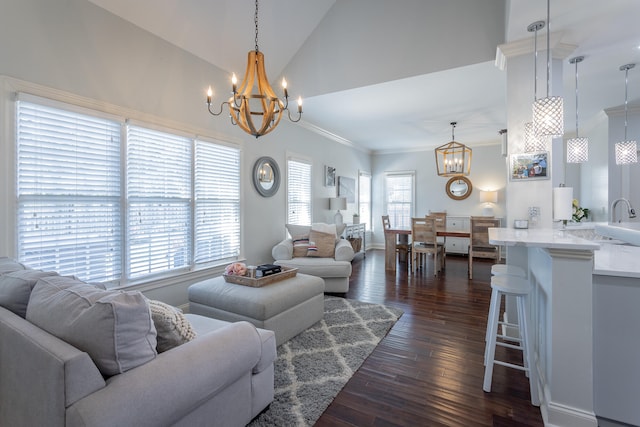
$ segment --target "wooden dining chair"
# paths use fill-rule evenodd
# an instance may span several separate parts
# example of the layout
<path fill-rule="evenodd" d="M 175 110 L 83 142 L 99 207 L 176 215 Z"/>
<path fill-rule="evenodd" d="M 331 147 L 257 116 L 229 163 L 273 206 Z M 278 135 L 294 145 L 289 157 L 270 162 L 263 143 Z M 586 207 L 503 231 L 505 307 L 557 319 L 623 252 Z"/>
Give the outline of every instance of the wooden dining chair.
<path fill-rule="evenodd" d="M 500 246 L 492 245 L 489 242 L 489 238 L 488 229 L 494 227 L 500 227 L 500 220 L 493 217 L 478 217 L 472 216 L 470 220 L 470 241 L 468 251 L 468 271 L 469 279 L 473 279 L 473 258 L 489 258 L 499 262 L 501 257 Z"/>
<path fill-rule="evenodd" d="M 447 216 L 446 211 L 438 212 L 429 211 L 429 213 L 427 216 L 435 218 L 436 230 L 439 231 L 446 231 L 446 220 Z M 443 244 L 446 244 L 446 237 L 442 236 L 443 237 L 438 237 L 438 241 Z"/>
<path fill-rule="evenodd" d="M 433 255 L 434 259 L 434 276 L 444 268 L 444 245 L 437 243 L 437 232 L 434 218 L 426 217 L 422 218 L 412 218 L 412 272 L 415 273 L 418 267 L 423 265 L 424 261 L 429 255 Z"/>
<path fill-rule="evenodd" d="M 394 245 L 395 243 L 395 253 L 402 254 L 401 258 L 407 259 L 410 264 L 411 258 L 411 245 L 408 243 L 400 243 L 397 236 Z M 390 218 L 389 220 L 389 215 L 383 215 L 382 217 L 383 229 L 386 230 L 391 229 Z"/>

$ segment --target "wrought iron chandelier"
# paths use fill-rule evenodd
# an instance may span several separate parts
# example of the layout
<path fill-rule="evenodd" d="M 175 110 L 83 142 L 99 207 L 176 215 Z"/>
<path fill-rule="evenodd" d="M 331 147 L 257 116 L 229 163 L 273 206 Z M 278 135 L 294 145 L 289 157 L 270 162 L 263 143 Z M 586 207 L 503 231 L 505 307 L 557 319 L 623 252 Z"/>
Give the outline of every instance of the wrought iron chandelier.
<path fill-rule="evenodd" d="M 297 109 L 298 115 L 297 119 L 293 119 L 288 107 L 289 99 L 286 81 L 283 77 L 282 84 L 284 95 L 284 100 L 279 99 L 270 85 L 267 78 L 264 65 L 264 54 L 258 50 L 258 0 L 255 0 L 255 13 L 254 17 L 255 29 L 255 50 L 249 51 L 246 73 L 238 89 L 235 73 L 232 77 L 232 96 L 220 105 L 220 111 L 214 112 L 211 107 L 213 91 L 210 86 L 207 92 L 207 104 L 209 113 L 217 117 L 222 113 L 225 104 L 228 105 L 232 124 L 237 125 L 246 132 L 257 138 L 274 130 L 278 125 L 285 110 L 290 121 L 297 122 L 301 119 L 302 109 L 302 100 L 299 96 Z"/>
<path fill-rule="evenodd" d="M 470 174 L 471 161 L 472 153 L 472 149 L 465 145 L 455 141 L 454 130 L 458 122 L 451 122 L 452 130 L 452 141 L 435 149 L 436 162 L 438 175 L 447 177 L 458 176 L 466 176 Z"/>

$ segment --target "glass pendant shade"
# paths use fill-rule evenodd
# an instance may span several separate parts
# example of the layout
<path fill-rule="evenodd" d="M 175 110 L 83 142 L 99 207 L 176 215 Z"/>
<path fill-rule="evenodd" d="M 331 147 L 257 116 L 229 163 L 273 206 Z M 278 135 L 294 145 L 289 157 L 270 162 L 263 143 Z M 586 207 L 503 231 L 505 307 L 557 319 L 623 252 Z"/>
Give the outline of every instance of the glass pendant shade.
<path fill-rule="evenodd" d="M 628 140 L 626 141 L 622 141 L 615 144 L 615 157 L 617 165 L 629 164 L 638 163 L 637 154 L 637 145 L 636 141 L 632 140 Z"/>
<path fill-rule="evenodd" d="M 525 125 L 525 144 L 524 151 L 528 153 L 544 151 L 548 150 L 547 144 L 548 138 L 546 137 L 538 137 L 535 135 L 533 122 L 526 122 Z"/>
<path fill-rule="evenodd" d="M 628 140 L 627 137 L 628 113 L 628 74 L 629 70 L 635 67 L 635 64 L 627 64 L 620 67 L 620 71 L 625 71 L 625 105 L 624 140 L 615 144 L 615 153 L 616 165 L 633 164 L 638 162 L 637 155 L 637 144 L 635 140 Z"/>
<path fill-rule="evenodd" d="M 564 122 L 563 97 L 550 96 L 545 98 L 536 100 L 533 105 L 533 116 L 534 134 L 538 137 L 561 137 L 564 133 Z"/>
<path fill-rule="evenodd" d="M 570 63 L 575 65 L 575 105 L 576 127 L 576 137 L 568 140 L 567 144 L 566 163 L 583 163 L 588 161 L 589 147 L 589 143 L 588 138 L 579 136 L 579 123 L 578 100 L 578 64 L 584 60 L 584 56 L 577 56 L 569 60 Z"/>
<path fill-rule="evenodd" d="M 588 138 L 582 137 L 578 137 L 567 140 L 567 163 L 580 163 L 587 162 L 589 153 L 588 142 Z"/>

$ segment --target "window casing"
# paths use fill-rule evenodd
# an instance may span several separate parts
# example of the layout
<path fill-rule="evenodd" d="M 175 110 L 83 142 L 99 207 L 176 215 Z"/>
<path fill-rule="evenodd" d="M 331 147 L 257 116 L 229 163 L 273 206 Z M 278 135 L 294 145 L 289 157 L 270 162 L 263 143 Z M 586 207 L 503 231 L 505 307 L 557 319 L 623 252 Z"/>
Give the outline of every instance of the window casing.
<path fill-rule="evenodd" d="M 373 225 L 371 219 L 371 175 L 366 172 L 359 172 L 358 195 L 358 212 L 360 216 L 360 222 L 367 223 L 371 228 Z"/>
<path fill-rule="evenodd" d="M 153 129 L 142 124 L 130 125 L 124 119 L 112 118 L 98 112 L 80 113 L 72 106 L 28 96 L 29 100 L 16 102 L 17 182 L 17 243 L 19 260 L 33 268 L 52 270 L 86 280 L 126 284 L 156 275 L 185 271 L 207 263 L 220 263 L 236 259 L 240 252 L 240 150 L 235 147 Z"/>
<path fill-rule="evenodd" d="M 396 173 L 389 173 L 385 174 L 385 209 L 390 220 L 391 226 L 395 228 L 411 228 L 411 219 L 414 214 L 415 186 L 415 172 L 398 172 Z"/>
<path fill-rule="evenodd" d="M 311 217 L 312 208 L 311 203 L 312 198 L 311 191 L 311 178 L 312 166 L 310 161 L 297 158 L 289 157 L 287 160 L 287 224 L 311 225 L 312 218 Z"/>

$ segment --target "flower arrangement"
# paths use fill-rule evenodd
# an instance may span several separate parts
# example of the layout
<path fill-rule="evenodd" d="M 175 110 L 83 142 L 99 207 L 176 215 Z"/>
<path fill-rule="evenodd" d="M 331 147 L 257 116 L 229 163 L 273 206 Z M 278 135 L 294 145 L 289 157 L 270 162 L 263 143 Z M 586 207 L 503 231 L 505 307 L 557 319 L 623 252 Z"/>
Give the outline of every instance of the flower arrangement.
<path fill-rule="evenodd" d="M 247 272 L 247 268 L 245 264 L 240 262 L 236 262 L 226 266 L 225 270 L 225 274 L 229 275 L 244 276 L 245 276 Z"/>
<path fill-rule="evenodd" d="M 576 222 L 580 222 L 584 219 L 586 220 L 588 217 L 589 213 L 589 209 L 585 208 L 579 206 L 579 203 L 577 199 L 573 199 L 572 205 L 573 209 L 572 220 Z"/>

